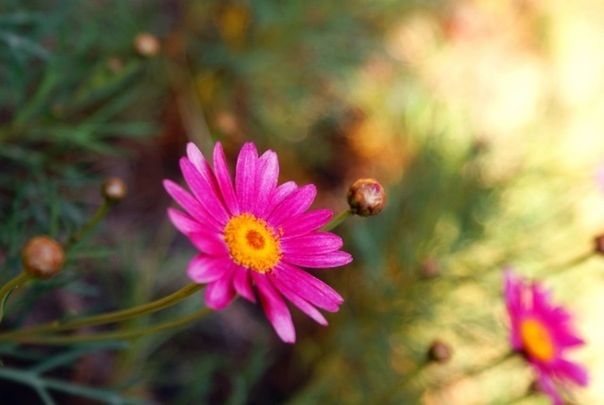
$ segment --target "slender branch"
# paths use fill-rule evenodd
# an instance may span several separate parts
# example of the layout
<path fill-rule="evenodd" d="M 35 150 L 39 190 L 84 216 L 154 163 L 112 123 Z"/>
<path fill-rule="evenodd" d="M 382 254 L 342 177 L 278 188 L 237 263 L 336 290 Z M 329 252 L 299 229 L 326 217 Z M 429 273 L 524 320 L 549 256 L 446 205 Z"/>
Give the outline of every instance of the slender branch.
<path fill-rule="evenodd" d="M 184 326 L 205 316 L 211 312 L 207 307 L 193 313 L 169 322 L 157 324 L 153 326 L 113 332 L 84 335 L 60 336 L 39 336 L 31 335 L 20 337 L 18 340 L 23 343 L 41 344 L 50 345 L 64 345 L 80 343 L 86 343 L 107 340 L 120 340 L 133 339 L 152 334 Z"/>
<path fill-rule="evenodd" d="M 3 317 L 5 304 L 11 292 L 22 284 L 26 282 L 30 277 L 30 275 L 24 271 L 23 271 L 10 280 L 0 288 L 0 323 Z"/>
<path fill-rule="evenodd" d="M 332 230 L 342 223 L 343 221 L 349 217 L 352 213 L 349 209 L 348 209 L 341 212 L 336 216 L 328 223 L 323 227 L 323 231 L 328 231 Z"/>
<path fill-rule="evenodd" d="M 69 250 L 73 245 L 87 237 L 94 229 L 98 224 L 106 215 L 109 209 L 112 204 L 105 198 L 103 202 L 99 207 L 95 213 L 85 225 L 81 229 L 73 233 L 65 245 L 65 251 Z"/>
<path fill-rule="evenodd" d="M 202 285 L 191 283 L 171 294 L 151 302 L 127 309 L 91 316 L 76 320 L 63 322 L 59 321 L 55 321 L 40 325 L 0 334 L 0 341 L 17 340 L 22 336 L 27 335 L 43 333 L 49 333 L 78 328 L 118 322 L 153 313 L 171 306 L 183 300 L 201 289 Z"/>

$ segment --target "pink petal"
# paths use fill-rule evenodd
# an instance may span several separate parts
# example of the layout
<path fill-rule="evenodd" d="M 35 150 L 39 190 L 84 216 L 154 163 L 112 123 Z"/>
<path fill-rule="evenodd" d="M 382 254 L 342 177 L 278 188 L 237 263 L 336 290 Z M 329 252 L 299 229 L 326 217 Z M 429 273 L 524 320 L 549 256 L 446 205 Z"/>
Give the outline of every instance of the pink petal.
<path fill-rule="evenodd" d="M 236 193 L 238 198 L 241 211 L 246 212 L 250 211 L 254 200 L 255 194 L 256 164 L 258 157 L 256 149 L 253 143 L 247 142 L 242 148 L 239 154 L 236 166 Z"/>
<path fill-rule="evenodd" d="M 265 275 L 256 272 L 252 272 L 252 276 L 258 288 L 261 302 L 266 315 L 275 330 L 281 339 L 287 343 L 295 343 L 295 331 L 290 312 L 280 295 L 273 287 Z"/>
<path fill-rule="evenodd" d="M 210 216 L 197 200 L 181 187 L 175 183 L 169 180 L 164 180 L 163 184 L 169 195 L 197 221 L 204 225 L 211 225 L 217 230 L 221 231 L 224 227 L 212 216 Z"/>
<path fill-rule="evenodd" d="M 215 175 L 226 207 L 231 214 L 232 215 L 238 215 L 240 212 L 239 204 L 234 189 L 223 148 L 220 142 L 217 142 L 214 149 L 214 156 L 213 154 Z"/>
<path fill-rule="evenodd" d="M 204 254 L 199 254 L 191 260 L 188 266 L 187 273 L 190 279 L 196 283 L 207 283 L 212 282 L 222 277 L 225 273 L 232 266 L 232 262 L 226 257 L 209 256 Z"/>
<path fill-rule="evenodd" d="M 330 268 L 342 266 L 350 263 L 353 259 L 349 253 L 341 251 L 317 255 L 295 255 L 289 254 L 283 257 L 283 260 L 288 263 L 303 267 L 314 268 Z"/>
<path fill-rule="evenodd" d="M 306 272 L 294 266 L 288 265 L 284 263 L 280 263 L 274 271 L 270 273 L 270 277 L 278 288 L 283 287 L 295 293 L 310 303 L 322 309 L 332 312 L 338 311 L 339 307 L 343 302 L 343 298 L 333 289 L 325 283 Z"/>
<path fill-rule="evenodd" d="M 318 230 L 330 221 L 333 216 L 333 211 L 326 209 L 319 209 L 300 214 L 285 221 L 281 226 L 283 233 L 283 239 L 303 235 Z"/>
<path fill-rule="evenodd" d="M 183 234 L 187 235 L 200 230 L 204 227 L 188 215 L 176 209 L 168 208 L 167 212 L 168 216 L 175 227 Z"/>
<path fill-rule="evenodd" d="M 283 296 L 298 308 L 304 313 L 321 325 L 326 326 L 328 323 L 324 317 L 316 308 L 294 292 L 290 290 L 283 285 L 279 285 L 279 290 Z"/>
<path fill-rule="evenodd" d="M 589 382 L 589 377 L 587 372 L 585 368 L 577 364 L 564 359 L 559 358 L 555 363 L 554 368 L 556 376 L 572 381 L 581 386 L 587 386 Z"/>
<path fill-rule="evenodd" d="M 305 235 L 294 238 L 284 239 L 281 242 L 281 246 L 283 251 L 286 255 L 290 254 L 295 255 L 316 255 L 333 252 L 339 250 L 343 245 L 343 240 L 338 236 L 332 233 L 326 232 L 317 232 Z"/>
<path fill-rule="evenodd" d="M 233 288 L 232 281 L 233 268 L 231 267 L 223 277 L 207 285 L 205 292 L 205 301 L 207 306 L 215 310 L 219 310 L 223 309 L 230 304 L 235 295 L 235 292 Z"/>
<path fill-rule="evenodd" d="M 540 373 L 537 380 L 540 390 L 545 394 L 550 397 L 551 401 L 552 401 L 552 405 L 563 405 L 563 399 L 557 391 L 556 387 L 552 380 L 546 375 L 542 373 Z"/>
<path fill-rule="evenodd" d="M 200 231 L 192 232 L 189 236 L 189 238 L 195 247 L 201 251 L 210 255 L 216 255 L 227 256 L 228 252 L 227 248 L 223 240 L 221 240 L 220 236 L 217 232 L 213 232 L 209 230 L 198 230 Z"/>
<path fill-rule="evenodd" d="M 256 302 L 256 298 L 251 285 L 249 270 L 239 266 L 235 269 L 234 280 L 233 278 L 234 287 L 237 293 L 245 298 L 251 302 Z"/>
<path fill-rule="evenodd" d="M 277 156 L 275 152 L 268 150 L 257 160 L 256 170 L 257 170 L 255 183 L 256 185 L 256 197 L 253 202 L 252 211 L 255 215 L 263 217 L 265 213 L 269 208 L 269 204 L 277 185 L 279 173 L 279 168 Z"/>
<path fill-rule="evenodd" d="M 270 200 L 269 206 L 264 216 L 264 217 L 268 217 L 271 212 L 286 198 L 294 192 L 298 187 L 294 181 L 288 181 L 278 186 L 273 193 Z"/>
<path fill-rule="evenodd" d="M 269 215 L 268 220 L 273 226 L 277 227 L 283 223 L 286 220 L 294 216 L 305 212 L 312 204 L 316 196 L 317 191 L 315 185 L 309 184 L 297 189 L 285 198 Z"/>
<path fill-rule="evenodd" d="M 218 221 L 219 224 L 224 225 L 228 221 L 229 217 L 221 201 L 218 197 L 214 188 L 200 173 L 187 158 L 182 158 L 180 161 L 180 165 L 185 179 L 191 190 L 204 209 L 214 218 Z"/>
<path fill-rule="evenodd" d="M 187 155 L 189 159 L 198 171 L 203 171 L 206 161 L 198 147 L 193 143 L 189 142 L 186 147 Z"/>

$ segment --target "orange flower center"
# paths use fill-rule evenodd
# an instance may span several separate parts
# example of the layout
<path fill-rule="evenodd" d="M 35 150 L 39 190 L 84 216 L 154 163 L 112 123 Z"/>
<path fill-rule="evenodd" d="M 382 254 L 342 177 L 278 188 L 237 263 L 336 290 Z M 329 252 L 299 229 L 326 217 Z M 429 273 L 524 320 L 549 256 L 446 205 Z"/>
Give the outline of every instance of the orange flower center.
<path fill-rule="evenodd" d="M 520 327 L 520 334 L 523 345 L 527 353 L 538 360 L 547 362 L 553 359 L 555 354 L 555 346 L 550 331 L 543 324 L 543 323 L 535 319 L 529 318 L 522 321 Z"/>
<path fill-rule="evenodd" d="M 249 213 L 245 213 L 232 217 L 224 228 L 224 238 L 233 261 L 240 265 L 260 273 L 267 273 L 278 263 L 281 258 L 282 254 L 278 237 L 269 225 L 263 220 Z"/>

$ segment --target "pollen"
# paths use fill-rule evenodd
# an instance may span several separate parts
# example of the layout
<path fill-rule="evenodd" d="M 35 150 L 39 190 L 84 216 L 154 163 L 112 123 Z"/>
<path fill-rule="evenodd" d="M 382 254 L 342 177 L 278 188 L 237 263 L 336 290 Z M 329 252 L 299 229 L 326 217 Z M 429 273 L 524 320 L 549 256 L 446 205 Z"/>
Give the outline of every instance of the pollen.
<path fill-rule="evenodd" d="M 249 213 L 244 213 L 231 218 L 224 229 L 224 239 L 228 248 L 230 256 L 235 263 L 260 273 L 267 273 L 277 265 L 281 258 L 282 254 L 279 239 L 279 235 L 263 220 Z"/>
<path fill-rule="evenodd" d="M 535 319 L 528 318 L 528 319 L 523 320 L 520 326 L 520 336 L 526 351 L 529 355 L 541 361 L 547 362 L 551 360 L 555 357 L 555 348 L 551 333 L 543 324 L 543 323 Z"/>

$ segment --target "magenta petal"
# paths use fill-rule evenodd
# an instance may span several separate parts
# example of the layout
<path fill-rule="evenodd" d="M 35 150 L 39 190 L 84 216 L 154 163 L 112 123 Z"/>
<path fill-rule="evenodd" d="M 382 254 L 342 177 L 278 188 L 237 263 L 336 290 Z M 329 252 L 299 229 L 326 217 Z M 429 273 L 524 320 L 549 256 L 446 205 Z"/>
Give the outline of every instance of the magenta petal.
<path fill-rule="evenodd" d="M 559 393 L 558 393 L 554 383 L 547 375 L 540 373 L 537 380 L 538 385 L 541 391 L 548 396 L 549 396 L 552 402 L 552 405 L 563 405 L 563 400 Z"/>
<path fill-rule="evenodd" d="M 176 209 L 172 208 L 168 208 L 167 212 L 168 216 L 175 227 L 182 233 L 186 235 L 202 230 L 203 226 L 193 219 L 188 215 Z"/>
<path fill-rule="evenodd" d="M 274 280 L 276 286 L 280 288 L 283 287 L 295 293 L 310 303 L 320 308 L 330 312 L 337 312 L 344 299 L 333 289 L 321 280 L 298 268 L 281 262 L 269 276 Z"/>
<path fill-rule="evenodd" d="M 258 288 L 261 302 L 265 313 L 279 337 L 286 343 L 295 343 L 295 331 L 290 312 L 280 295 L 273 287 L 268 279 L 265 275 L 253 271 L 252 276 Z"/>
<path fill-rule="evenodd" d="M 283 258 L 284 261 L 298 266 L 312 268 L 329 268 L 342 266 L 348 264 L 353 260 L 351 255 L 349 253 L 341 251 L 335 252 L 311 256 L 312 255 L 295 255 L 289 254 Z"/>
<path fill-rule="evenodd" d="M 188 266 L 187 273 L 191 280 L 197 283 L 207 283 L 212 282 L 222 277 L 225 273 L 232 265 L 229 259 L 225 257 L 208 256 L 204 254 L 199 254 L 191 260 Z"/>
<path fill-rule="evenodd" d="M 201 172 L 203 168 L 206 163 L 205 159 L 203 155 L 197 146 L 193 142 L 189 142 L 186 147 L 187 155 L 189 159 L 195 167 Z"/>
<path fill-rule="evenodd" d="M 281 284 L 278 288 L 282 295 L 304 313 L 321 325 L 325 326 L 328 324 L 326 319 L 324 317 L 316 308 L 294 292 L 290 290 Z"/>
<path fill-rule="evenodd" d="M 313 202 L 316 196 L 317 191 L 315 186 L 311 184 L 299 188 L 289 195 L 272 211 L 268 217 L 268 221 L 274 226 L 279 226 L 286 220 L 307 210 Z"/>
<path fill-rule="evenodd" d="M 214 188 L 200 173 L 187 158 L 181 158 L 180 163 L 182 172 L 189 187 L 202 206 L 211 216 L 217 220 L 219 224 L 224 225 L 228 221 L 229 217 L 221 201 L 218 197 Z"/>
<path fill-rule="evenodd" d="M 234 189 L 223 148 L 220 142 L 217 142 L 215 146 L 213 155 L 215 176 L 226 206 L 231 215 L 236 215 L 240 213 L 239 204 Z"/>
<path fill-rule="evenodd" d="M 236 176 L 235 180 L 236 192 L 239 201 L 240 209 L 244 212 L 250 211 L 255 197 L 256 163 L 258 158 L 256 149 L 253 143 L 247 142 L 242 148 L 239 154 L 236 166 Z"/>
<path fill-rule="evenodd" d="M 218 233 L 205 230 L 201 231 L 193 232 L 189 235 L 189 238 L 195 247 L 201 251 L 210 255 L 216 255 L 227 256 L 228 252 L 227 248 L 223 240 L 222 241 Z"/>
<path fill-rule="evenodd" d="M 282 249 L 286 256 L 290 254 L 295 255 L 318 255 L 333 252 L 339 250 L 343 245 L 343 240 L 338 236 L 332 233 L 326 232 L 316 232 L 314 233 L 305 235 L 294 238 L 284 239 L 281 242 Z"/>
<path fill-rule="evenodd" d="M 232 285 L 232 268 L 221 278 L 207 285 L 205 292 L 205 301 L 207 306 L 215 310 L 219 310 L 223 309 L 229 305 L 235 295 L 235 292 Z"/>
<path fill-rule="evenodd" d="M 300 214 L 285 221 L 281 226 L 283 233 L 283 239 L 299 236 L 315 231 L 327 224 L 333 218 L 333 211 L 326 209 L 319 209 Z"/>
<path fill-rule="evenodd" d="M 210 216 L 197 200 L 181 187 L 175 183 L 169 180 L 164 180 L 163 184 L 166 190 L 171 197 L 197 221 L 204 225 L 212 225 L 217 230 L 222 230 L 223 226 L 212 216 Z"/>
<path fill-rule="evenodd" d="M 565 378 L 572 381 L 581 386 L 587 386 L 589 381 L 589 377 L 586 369 L 579 365 L 570 361 L 562 359 L 557 359 L 555 366 L 555 372 L 556 376 L 560 377 Z"/>
<path fill-rule="evenodd" d="M 266 212 L 269 208 L 269 204 L 277 185 L 279 173 L 279 168 L 277 156 L 275 152 L 268 150 L 258 159 L 256 168 L 257 170 L 255 183 L 256 185 L 256 197 L 253 201 L 252 207 L 252 211 L 255 215 L 263 217 Z"/>
<path fill-rule="evenodd" d="M 251 285 L 250 274 L 249 270 L 239 266 L 237 266 L 235 270 L 233 281 L 234 287 L 237 293 L 251 302 L 256 302 L 256 298 Z"/>
<path fill-rule="evenodd" d="M 269 205 L 269 209 L 265 212 L 267 217 L 283 200 L 294 192 L 298 188 L 295 182 L 289 181 L 278 186 L 273 193 Z"/>

